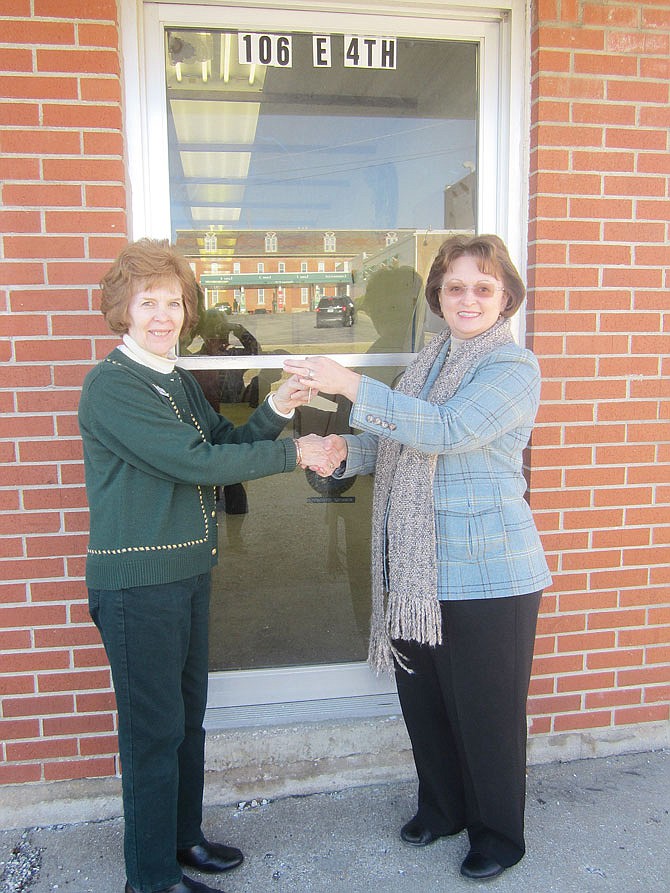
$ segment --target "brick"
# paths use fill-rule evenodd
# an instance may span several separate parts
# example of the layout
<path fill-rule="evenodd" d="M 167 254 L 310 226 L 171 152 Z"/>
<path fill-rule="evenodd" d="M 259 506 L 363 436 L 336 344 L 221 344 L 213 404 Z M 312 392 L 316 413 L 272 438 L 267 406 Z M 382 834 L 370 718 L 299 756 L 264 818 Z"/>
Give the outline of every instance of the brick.
<path fill-rule="evenodd" d="M 84 626 L 44 627 L 35 631 L 35 648 L 48 648 L 62 646 L 73 647 L 78 654 L 80 648 L 94 644 L 99 645 L 100 637 L 96 627 L 91 623 Z"/>
<path fill-rule="evenodd" d="M 650 704 L 657 702 L 670 702 L 670 685 L 664 685 L 666 686 L 649 687 L 645 689 L 644 698 L 645 703 Z"/>
<path fill-rule="evenodd" d="M 0 226 L 5 233 L 31 233 L 39 230 L 41 225 L 40 214 L 36 211 L 0 211 Z"/>
<path fill-rule="evenodd" d="M 591 74 L 601 76 L 605 78 L 612 76 L 635 78 L 637 74 L 637 58 L 634 54 L 627 55 L 609 54 L 596 54 L 577 52 L 574 56 L 574 73 L 578 75 Z"/>
<path fill-rule="evenodd" d="M 615 710 L 615 725 L 637 724 L 647 722 L 667 722 L 670 717 L 670 705 L 666 704 L 659 704 L 636 707 L 622 708 Z"/>
<path fill-rule="evenodd" d="M 34 764 L 14 764 L 6 763 L 0 765 L 0 784 L 23 784 L 40 781 L 42 777 L 41 766 Z"/>
<path fill-rule="evenodd" d="M 529 699 L 529 707 L 532 713 L 536 714 L 560 714 L 569 711 L 575 711 L 580 709 L 581 705 L 581 697 L 577 694 L 571 694 L 569 695 L 555 695 Z"/>
<path fill-rule="evenodd" d="M 605 144 L 607 148 L 616 149 L 625 149 L 625 148 L 662 151 L 667 145 L 667 134 L 662 130 L 657 130 L 634 128 L 621 129 L 609 127 L 605 133 Z M 639 160 L 645 157 L 641 154 Z"/>
<path fill-rule="evenodd" d="M 0 62 L 0 72 L 10 74 L 21 71 L 30 73 L 33 69 L 32 52 L 28 49 L 3 46 L 2 58 Z M 4 34 L 3 35 L 3 43 L 5 43 Z"/>
<path fill-rule="evenodd" d="M 109 670 L 81 670 L 61 673 L 56 672 L 50 673 L 39 673 L 37 678 L 38 684 L 39 693 L 56 692 L 65 692 L 87 690 L 94 690 L 109 687 Z"/>
<path fill-rule="evenodd" d="M 584 25 L 599 25 L 618 28 L 625 27 L 634 28 L 638 26 L 638 11 L 629 5 L 620 8 L 614 7 L 610 3 L 603 4 L 600 2 L 583 4 L 582 19 Z"/>
<path fill-rule="evenodd" d="M 651 686 L 657 683 L 667 683 L 670 673 L 670 668 L 666 664 L 661 666 L 654 666 L 642 667 L 628 670 L 624 669 L 620 670 L 618 674 L 619 683 L 624 686 L 645 685 Z"/>
<path fill-rule="evenodd" d="M 101 207 L 125 210 L 127 205 L 125 186 L 85 184 L 85 203 L 88 208 L 99 208 Z"/>
<path fill-rule="evenodd" d="M 5 703 L 11 695 L 33 695 L 35 692 L 35 682 L 33 674 L 29 674 L 22 675 L 15 673 L 10 676 L 4 676 L 0 677 L 0 696 Z M 5 710 L 5 715 L 8 715 Z"/>
<path fill-rule="evenodd" d="M 81 441 L 58 439 L 60 440 L 28 442 L 21 443 L 19 457 L 21 462 L 27 463 L 45 461 L 49 462 L 58 461 L 68 461 L 83 460 Z"/>
<path fill-rule="evenodd" d="M 29 513 L 23 512 L 19 514 L 4 514 L 0 516 L 0 534 L 8 534 L 14 532 L 24 534 L 53 533 L 61 529 L 61 519 L 59 514 L 54 512 L 50 513 L 40 512 Z M 8 545 L 3 545 L 3 550 L 8 549 Z M 13 556 L 21 555 L 23 553 L 19 552 Z M 9 553 L 5 551 L 5 558 Z"/>
<path fill-rule="evenodd" d="M 666 34 L 659 34 L 647 33 L 640 30 L 631 32 L 612 31 L 607 34 L 606 47 L 610 53 L 621 53 L 633 56 L 638 53 L 642 55 L 667 55 L 670 51 L 670 37 Z"/>
<path fill-rule="evenodd" d="M 559 599 L 560 611 L 597 611 L 617 607 L 617 596 L 616 592 L 566 592 L 561 595 Z"/>
<path fill-rule="evenodd" d="M 602 711 L 596 711 L 582 712 L 554 717 L 553 728 L 555 732 L 564 732 L 590 728 L 610 727 L 612 717 L 610 711 Z"/>
<path fill-rule="evenodd" d="M 58 736 L 88 734 L 114 731 L 114 715 L 109 714 L 92 714 L 46 718 L 43 723 L 44 736 Z"/>
<path fill-rule="evenodd" d="M 67 10 L 68 18 L 85 20 L 108 20 L 112 22 L 117 22 L 117 9 L 115 0 L 69 0 Z M 34 0 L 34 15 L 39 17 L 52 18 L 61 18 L 64 12 L 62 2 L 58 0 Z"/>
<path fill-rule="evenodd" d="M 89 294 L 87 289 L 63 288 L 50 287 L 35 290 L 26 288 L 13 290 L 10 297 L 11 309 L 13 313 L 23 312 L 72 311 L 89 310 Z"/>
<path fill-rule="evenodd" d="M 88 155 L 114 156 L 123 157 L 124 149 L 123 134 L 116 132 L 112 133 L 106 132 L 94 132 L 84 132 L 84 153 Z"/>
<path fill-rule="evenodd" d="M 637 215 L 639 220 L 659 220 L 665 222 L 670 218 L 670 200 L 651 200 L 639 199 L 636 203 Z"/>
<path fill-rule="evenodd" d="M 628 172 L 635 172 L 636 155 L 631 152 L 608 150 L 601 151 L 576 151 L 572 153 L 572 169 L 576 171 L 594 171 L 603 172 L 607 171 Z"/>
<path fill-rule="evenodd" d="M 18 183 L 16 184 L 7 184 L 3 189 L 3 196 L 5 205 L 19 205 L 25 208 L 30 206 L 41 209 L 51 206 L 60 206 L 79 207 L 82 203 L 82 188 L 78 185 L 66 185 L 62 184 L 56 185 L 45 183 Z"/>
<path fill-rule="evenodd" d="M 529 731 L 530 735 L 547 735 L 551 730 L 551 721 L 549 717 L 532 717 L 530 722 Z"/>
<path fill-rule="evenodd" d="M 585 710 L 628 706 L 642 704 L 642 693 L 641 689 L 616 689 L 618 690 L 590 692 L 585 693 Z"/>
<path fill-rule="evenodd" d="M 615 680 L 615 676 L 614 672 L 603 672 L 599 673 L 581 673 L 568 676 L 560 676 L 557 680 L 557 693 L 578 692 L 587 692 L 597 689 L 610 689 L 614 686 Z"/>
<path fill-rule="evenodd" d="M 88 759 L 59 761 L 44 764 L 44 778 L 48 781 L 66 780 L 71 779 L 105 777 L 116 774 L 116 762 L 113 757 L 105 758 L 96 757 Z"/>
<path fill-rule="evenodd" d="M 82 340 L 66 339 L 54 339 L 52 340 L 20 341 L 16 342 L 16 360 L 21 363 L 40 362 L 63 362 L 77 360 L 91 360 L 91 347 L 90 342 Z M 27 403 L 23 402 L 25 412 L 28 407 Z"/>
<path fill-rule="evenodd" d="M 639 61 L 640 67 L 640 77 L 664 81 L 670 80 L 670 59 L 662 57 L 640 57 Z M 645 86 L 645 95 L 649 87 L 648 82 Z"/>
<path fill-rule="evenodd" d="M 41 235 L 34 235 L 29 238 L 18 236 L 5 236 L 3 240 L 5 248 L 6 257 L 10 258 L 81 257 L 84 253 L 84 242 L 82 237 L 56 237 Z"/>
<path fill-rule="evenodd" d="M 531 95 L 534 100 L 540 96 L 544 99 L 555 100 L 585 99 L 595 101 L 604 99 L 605 93 L 604 81 L 599 78 L 540 74 L 531 85 Z M 572 144 L 568 139 L 566 145 Z"/>
<path fill-rule="evenodd" d="M 52 76 L 40 77 L 33 75 L 10 75 L 3 78 L 3 94 L 5 98 L 11 98 L 19 100 L 26 99 L 40 99 L 77 100 L 77 77 Z"/>
<path fill-rule="evenodd" d="M 77 744 L 76 739 L 64 739 L 45 739 L 27 742 L 6 742 L 7 760 L 12 761 L 22 761 L 39 760 L 77 755 Z"/>
<path fill-rule="evenodd" d="M 569 202 L 569 213 L 571 218 L 593 219 L 602 220 L 608 219 L 613 220 L 633 220 L 633 204 L 630 200 L 618 198 L 591 198 L 585 199 L 571 194 Z"/>
<path fill-rule="evenodd" d="M 75 27 L 73 21 L 50 22 L 46 21 L 37 21 L 31 18 L 29 13 L 24 17 L 19 17 L 20 13 L 14 12 L 15 20 L 7 19 L 3 21 L 3 42 L 15 44 L 38 45 L 74 45 L 75 37 Z"/>
<path fill-rule="evenodd" d="M 53 131 L 42 128 L 31 130 L 18 130 L 0 132 L 0 143 L 3 152 L 21 154 L 26 152 L 26 147 L 30 148 L 30 154 L 50 155 L 81 155 L 81 137 L 77 132 Z"/>
<path fill-rule="evenodd" d="M 65 53 L 60 50 L 44 49 L 37 49 L 37 70 L 42 73 L 56 73 L 65 74 L 69 73 L 82 74 L 98 73 L 120 75 L 120 68 L 118 54 L 115 50 L 89 48 L 80 50 L 70 49 Z"/>
<path fill-rule="evenodd" d="M 542 46 L 547 47 L 568 47 L 572 50 L 605 50 L 604 33 L 597 29 L 577 29 L 566 27 L 545 27 L 542 31 Z"/>
<path fill-rule="evenodd" d="M 27 103 L 15 102 L 8 103 L 0 100 L 0 125 L 21 126 L 35 126 L 39 125 L 39 104 L 36 102 Z"/>
<path fill-rule="evenodd" d="M 550 195 L 554 194 L 563 195 L 586 195 L 599 196 L 602 191 L 601 174 L 581 173 L 540 172 L 531 176 L 531 191 Z M 648 183 L 649 191 L 642 194 L 657 195 L 658 191 L 651 191 L 652 187 Z M 611 194 L 615 191 L 608 187 L 607 192 Z M 632 194 L 632 192 L 623 194 Z"/>
<path fill-rule="evenodd" d="M 108 661 L 104 647 L 101 646 L 84 648 L 80 647 L 75 650 L 73 654 L 75 668 L 79 669 L 84 668 L 99 668 L 103 667 L 108 668 Z"/>
<path fill-rule="evenodd" d="M 17 629 L 15 630 L 0 630 L 0 649 L 6 651 L 28 649 L 31 647 L 31 635 L 29 630 L 23 629 Z"/>
<path fill-rule="evenodd" d="M 627 548 L 633 546 L 642 546 L 649 545 L 649 532 L 648 528 L 632 528 L 628 526 L 622 529 L 598 531 L 593 531 L 591 544 L 592 548 L 597 549 Z M 597 498 L 595 504 L 600 505 L 608 504 L 606 499 Z"/>
<path fill-rule="evenodd" d="M 108 735 L 82 736 L 79 740 L 79 750 L 81 755 L 89 757 L 94 755 L 115 754 L 118 752 L 118 739 L 116 735 Z"/>
<path fill-rule="evenodd" d="M 0 156 L 0 180 L 5 182 L 23 180 L 34 180 L 39 179 L 40 172 L 38 159 L 26 158 L 18 158 L 10 157 L 4 158 Z"/>
<path fill-rule="evenodd" d="M 650 106 L 644 107 L 640 110 L 639 119 L 640 125 L 644 127 L 666 127 L 670 126 L 670 110 L 665 104 L 662 106 Z"/>
<path fill-rule="evenodd" d="M 93 262 L 84 260 L 75 262 L 48 262 L 47 267 L 48 282 L 53 286 L 71 286 L 80 284 L 89 287 L 94 283 L 99 282 L 116 255 L 111 255 L 106 262 Z"/>
<path fill-rule="evenodd" d="M 547 676 L 554 677 L 564 673 L 576 673 L 583 669 L 583 656 L 579 655 L 566 655 L 552 656 L 536 656 L 533 662 L 533 676 Z"/>
<path fill-rule="evenodd" d="M 123 161 L 105 158 L 99 159 L 84 158 L 47 158 L 43 160 L 44 179 L 55 181 L 70 181 L 79 182 L 88 180 L 97 181 L 116 181 L 123 184 L 125 177 Z M 82 250 L 78 256 L 84 256 Z"/>
<path fill-rule="evenodd" d="M 632 243 L 655 242 L 663 245 L 665 238 L 665 227 L 663 223 L 646 223 L 639 221 L 632 222 L 605 221 L 603 225 L 603 239 L 608 242 L 620 242 Z"/>
<path fill-rule="evenodd" d="M 62 102 L 47 103 L 43 108 L 43 126 L 50 127 L 102 128 L 120 131 L 122 127 L 122 118 L 118 105 L 104 105 L 99 102 L 92 102 L 77 104 Z M 94 179 L 107 179 L 103 177 L 95 177 Z M 98 99 L 95 95 L 89 99 Z"/>
<path fill-rule="evenodd" d="M 46 229 L 50 233 L 77 233 L 81 232 L 92 233 L 116 232 L 121 234 L 125 234 L 126 220 L 124 211 L 96 211 L 84 209 L 64 211 L 46 211 L 45 216 Z"/>
<path fill-rule="evenodd" d="M 537 142 L 547 146 L 602 146 L 603 140 L 603 128 L 597 127 L 578 126 L 574 124 L 565 125 L 559 124 L 539 124 L 537 130 Z"/>
<path fill-rule="evenodd" d="M 21 697 L 7 698 L 3 699 L 3 713 L 5 717 L 33 716 L 40 717 L 44 715 L 72 714 L 74 706 L 74 699 L 72 695 L 56 695 L 50 694 L 49 696 Z"/>
<path fill-rule="evenodd" d="M 577 652 L 578 653 L 599 650 L 611 650 L 615 647 L 616 641 L 616 637 L 614 631 L 605 630 L 596 632 L 587 632 L 579 634 L 564 634 L 558 638 L 557 644 L 559 653 Z"/>
<path fill-rule="evenodd" d="M 114 696 L 110 682 L 109 691 L 83 694 L 79 692 L 76 696 L 76 711 L 78 714 L 91 712 L 92 713 L 98 713 L 117 709 Z"/>
<path fill-rule="evenodd" d="M 115 76 L 108 76 L 88 77 L 84 76 L 80 78 L 80 96 L 83 101 L 100 103 L 104 102 L 121 105 L 122 97 L 121 83 L 119 78 Z M 118 129 L 118 122 L 115 126 Z"/>
<path fill-rule="evenodd" d="M 654 177 L 634 176 L 625 176 L 605 175 L 604 182 L 604 189 L 607 194 L 612 195 L 652 196 L 665 197 L 665 184 L 662 179 Z"/>
<path fill-rule="evenodd" d="M 38 719 L 34 718 L 28 719 L 8 720 L 0 719 L 0 740 L 4 741 L 37 738 L 40 734 L 40 724 Z"/>
<path fill-rule="evenodd" d="M 117 29 L 114 23 L 104 24 L 97 24 L 82 22 L 77 26 L 78 42 L 80 46 L 117 48 L 119 42 Z"/>

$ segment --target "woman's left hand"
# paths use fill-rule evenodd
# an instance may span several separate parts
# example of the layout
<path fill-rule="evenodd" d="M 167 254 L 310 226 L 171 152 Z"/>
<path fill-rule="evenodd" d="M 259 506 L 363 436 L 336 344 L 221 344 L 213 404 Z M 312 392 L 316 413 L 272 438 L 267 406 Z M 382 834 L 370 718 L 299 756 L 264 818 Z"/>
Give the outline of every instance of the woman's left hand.
<path fill-rule="evenodd" d="M 307 403 L 311 396 L 310 387 L 303 385 L 297 375 L 291 375 L 291 377 L 285 380 L 273 393 L 273 399 L 275 406 L 279 412 L 287 415 L 299 406 Z"/>
<path fill-rule="evenodd" d="M 355 401 L 361 379 L 361 375 L 329 358 L 321 356 L 308 357 L 304 360 L 287 360 L 284 364 L 284 370 L 294 374 L 298 377 L 301 384 L 316 391 L 331 394 L 339 394 L 346 397 L 353 402 Z"/>

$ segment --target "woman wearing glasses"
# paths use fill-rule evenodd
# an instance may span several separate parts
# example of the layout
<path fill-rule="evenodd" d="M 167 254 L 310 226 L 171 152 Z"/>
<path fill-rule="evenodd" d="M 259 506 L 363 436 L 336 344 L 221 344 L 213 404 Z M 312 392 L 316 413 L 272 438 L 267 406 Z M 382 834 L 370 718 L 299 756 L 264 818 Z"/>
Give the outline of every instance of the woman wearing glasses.
<path fill-rule="evenodd" d="M 525 298 L 525 287 L 503 243 L 497 236 L 454 236 L 442 245 L 428 275 L 425 293 L 429 306 L 447 325 L 412 361 L 395 390 L 320 356 L 285 365 L 317 389 L 346 396 L 353 402 L 350 423 L 364 433 L 329 437 L 340 463 L 336 477 L 375 472 L 372 541 L 373 606 L 369 660 L 376 670 L 394 670 L 405 722 L 411 739 L 419 783 L 417 813 L 400 829 L 403 841 L 418 848 L 467 829 L 470 847 L 460 869 L 463 876 L 477 880 L 496 877 L 523 857 L 526 750 L 526 704 L 540 597 L 551 578 L 527 501 L 522 462 L 540 400 L 540 371 L 534 354 L 513 342 L 509 320 Z"/>

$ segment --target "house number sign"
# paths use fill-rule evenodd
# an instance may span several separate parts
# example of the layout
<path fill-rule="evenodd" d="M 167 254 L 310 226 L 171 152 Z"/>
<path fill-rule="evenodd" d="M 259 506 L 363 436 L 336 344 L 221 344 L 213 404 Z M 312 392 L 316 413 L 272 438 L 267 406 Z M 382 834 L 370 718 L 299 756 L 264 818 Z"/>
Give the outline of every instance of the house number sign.
<path fill-rule="evenodd" d="M 397 66 L 397 39 L 390 37 L 370 37 L 358 35 L 344 35 L 342 63 L 344 67 L 367 69 L 395 70 Z M 238 56 L 240 64 L 250 64 L 290 68 L 293 63 L 293 53 L 292 36 L 283 34 L 251 33 L 238 33 Z M 312 62 L 314 67 L 332 67 L 333 61 L 332 35 L 312 35 Z"/>

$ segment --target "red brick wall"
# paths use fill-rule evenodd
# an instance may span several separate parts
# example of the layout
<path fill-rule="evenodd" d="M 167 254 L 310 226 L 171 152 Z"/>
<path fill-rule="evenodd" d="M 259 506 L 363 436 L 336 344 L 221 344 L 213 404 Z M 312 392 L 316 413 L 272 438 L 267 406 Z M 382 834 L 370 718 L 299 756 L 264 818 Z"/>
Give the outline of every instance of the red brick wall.
<path fill-rule="evenodd" d="M 108 352 L 110 342 L 99 313 L 93 313 L 97 281 L 125 240 L 127 223 L 117 19 L 115 0 L 0 0 L 1 79 L 0 124 L 1 253 L 0 270 L 0 536 L 0 695 L 0 783 L 107 775 L 116 772 L 113 702 L 105 656 L 87 613 L 83 557 L 87 536 L 87 517 L 76 413 L 80 381 L 96 359 Z"/>
<path fill-rule="evenodd" d="M 668 720 L 670 695 L 670 322 L 668 295 L 670 283 L 670 152 L 670 3 L 645 0 L 612 3 L 583 0 L 536 0 L 532 28 L 532 106 L 529 251 L 530 325 L 533 348 L 540 358 L 544 377 L 543 403 L 530 457 L 532 502 L 555 577 L 540 623 L 531 706 L 533 731 L 552 733 Z"/>
<path fill-rule="evenodd" d="M 556 580 L 544 599 L 532 692 L 533 732 L 550 733 L 638 724 L 643 742 L 645 723 L 668 719 L 670 668 L 670 360 L 668 356 L 668 165 L 670 4 L 666 2 L 585 2 L 581 0 L 539 0 L 534 4 L 529 259 L 530 334 L 545 373 L 544 401 L 530 456 L 531 498 Z M 105 657 L 87 613 L 83 573 L 87 520 L 76 412 L 79 387 L 86 371 L 112 344 L 96 309 L 96 282 L 126 237 L 126 199 L 116 4 L 111 0 L 71 0 L 62 19 L 63 0 L 0 0 L 3 96 L 0 100 L 0 249 L 0 537 L 0 783 L 110 775 L 116 771 L 113 700 Z"/>

